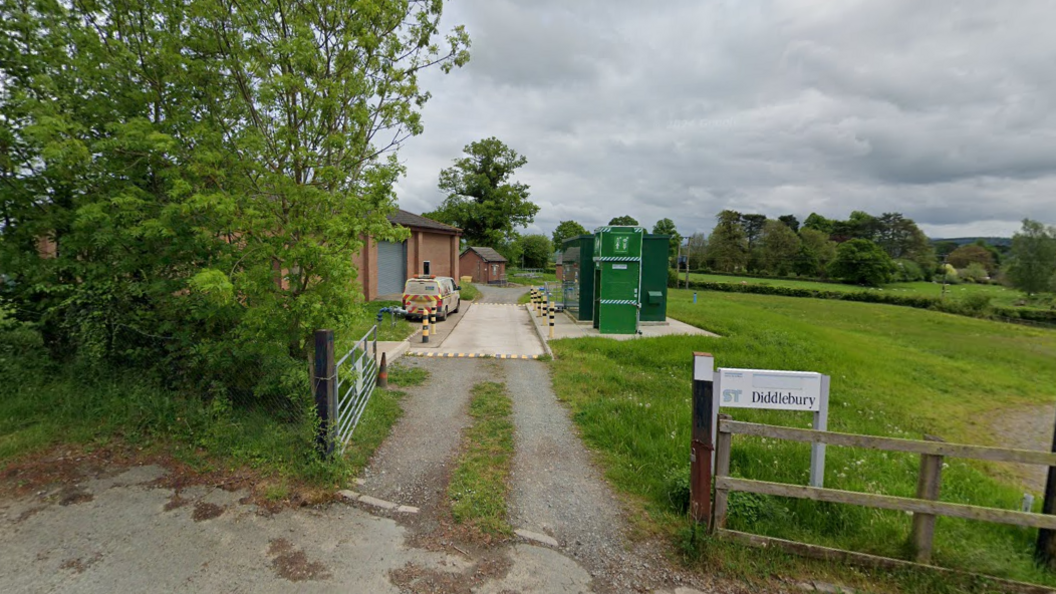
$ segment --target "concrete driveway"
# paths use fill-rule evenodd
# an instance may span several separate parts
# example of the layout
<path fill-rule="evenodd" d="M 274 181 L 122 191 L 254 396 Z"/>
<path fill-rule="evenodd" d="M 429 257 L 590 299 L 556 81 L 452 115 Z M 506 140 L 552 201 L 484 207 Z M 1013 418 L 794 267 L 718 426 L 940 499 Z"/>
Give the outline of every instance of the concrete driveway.
<path fill-rule="evenodd" d="M 544 346 L 525 307 L 516 304 L 517 299 L 526 292 L 527 288 L 502 288 L 477 285 L 483 295 L 471 305 L 465 301 L 459 318 L 448 324 L 438 323 L 439 333 L 430 337 L 430 344 L 419 343 L 416 336 L 407 354 L 413 356 L 438 357 L 478 357 L 482 356 L 511 357 L 537 357 L 545 354 Z"/>

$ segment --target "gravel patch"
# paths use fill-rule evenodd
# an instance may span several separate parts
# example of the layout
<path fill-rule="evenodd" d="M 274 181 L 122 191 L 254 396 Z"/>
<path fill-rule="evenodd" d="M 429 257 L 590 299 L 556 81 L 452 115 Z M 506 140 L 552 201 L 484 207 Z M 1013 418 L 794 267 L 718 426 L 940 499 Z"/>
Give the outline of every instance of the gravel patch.
<path fill-rule="evenodd" d="M 530 289 L 527 287 L 500 287 L 481 284 L 475 284 L 481 295 L 476 303 L 499 303 L 516 304 L 521 295 L 527 293 Z"/>
<path fill-rule="evenodd" d="M 703 578 L 677 570 L 664 557 L 664 545 L 654 542 L 631 542 L 625 536 L 627 527 L 621 506 L 580 440 L 567 413 L 553 394 L 548 368 L 543 364 L 510 361 L 504 363 L 508 389 L 514 404 L 513 412 L 516 434 L 509 506 L 510 521 L 514 528 L 547 534 L 558 542 L 561 552 L 585 567 L 593 578 L 592 591 L 601 593 L 651 591 L 655 589 L 692 586 L 711 592 L 717 590 Z"/>
<path fill-rule="evenodd" d="M 446 488 L 446 476 L 459 446 L 462 429 L 471 423 L 467 412 L 471 387 L 477 383 L 494 379 L 493 372 L 486 361 L 477 359 L 405 359 L 402 364 L 411 367 L 420 367 L 429 371 L 431 377 L 423 385 L 404 389 L 408 395 L 403 402 L 405 414 L 395 426 L 391 435 L 377 451 L 361 477 L 365 480 L 359 490 L 364 494 L 399 504 L 421 507 L 436 506 Z"/>
<path fill-rule="evenodd" d="M 1030 450 L 1049 451 L 1051 446 L 1056 415 L 1056 405 L 1044 405 L 1010 410 L 999 414 L 992 423 L 991 427 L 1000 447 L 1007 447 Z M 1027 464 L 1000 464 L 1008 467 L 1013 474 L 1027 490 L 1039 497 L 1044 494 L 1047 472 L 1047 467 Z"/>

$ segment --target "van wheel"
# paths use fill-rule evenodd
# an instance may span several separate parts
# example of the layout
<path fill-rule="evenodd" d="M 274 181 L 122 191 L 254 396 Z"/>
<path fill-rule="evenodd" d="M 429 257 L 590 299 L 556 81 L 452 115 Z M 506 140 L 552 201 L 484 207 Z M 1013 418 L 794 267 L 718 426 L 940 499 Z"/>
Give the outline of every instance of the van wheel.
<path fill-rule="evenodd" d="M 459 299 L 456 304 L 456 306 L 454 310 L 450 313 L 458 313 L 460 309 L 460 299 Z"/>
<path fill-rule="evenodd" d="M 446 320 L 448 316 L 448 310 L 446 306 L 445 306 L 443 314 L 437 316 L 439 321 L 446 321 Z"/>

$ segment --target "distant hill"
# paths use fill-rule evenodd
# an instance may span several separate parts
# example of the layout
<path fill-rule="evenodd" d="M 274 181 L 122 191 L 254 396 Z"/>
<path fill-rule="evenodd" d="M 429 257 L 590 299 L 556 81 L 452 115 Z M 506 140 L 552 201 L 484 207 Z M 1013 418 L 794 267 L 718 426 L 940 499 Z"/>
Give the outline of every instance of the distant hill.
<path fill-rule="evenodd" d="M 1011 238 L 1001 237 L 963 237 L 961 238 L 933 238 L 929 240 L 933 243 L 946 242 L 956 243 L 959 246 L 973 243 L 980 239 L 984 240 L 987 243 L 996 247 L 1011 247 Z"/>

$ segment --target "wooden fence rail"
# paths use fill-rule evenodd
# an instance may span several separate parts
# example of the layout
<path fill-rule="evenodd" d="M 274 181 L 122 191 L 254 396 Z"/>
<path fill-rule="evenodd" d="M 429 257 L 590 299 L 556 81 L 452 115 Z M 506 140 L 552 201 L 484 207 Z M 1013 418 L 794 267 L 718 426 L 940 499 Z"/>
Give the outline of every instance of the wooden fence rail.
<path fill-rule="evenodd" d="M 943 460 L 946 456 L 982 460 L 1056 466 L 1056 453 L 947 443 L 939 441 L 922 441 L 783 427 L 733 421 L 725 415 L 720 415 L 716 445 L 716 467 L 714 521 L 713 525 L 717 531 L 725 531 L 729 492 L 736 491 L 865 506 L 875 508 L 912 512 L 914 517 L 910 540 L 915 549 L 917 562 L 927 562 L 931 555 L 935 516 L 944 516 L 1047 529 L 1056 529 L 1056 516 L 937 501 L 940 490 Z M 733 433 L 767 438 L 921 454 L 921 463 L 916 498 L 910 498 L 735 478 L 729 476 L 730 455 Z"/>

